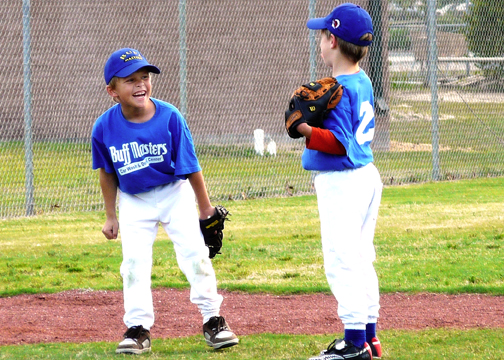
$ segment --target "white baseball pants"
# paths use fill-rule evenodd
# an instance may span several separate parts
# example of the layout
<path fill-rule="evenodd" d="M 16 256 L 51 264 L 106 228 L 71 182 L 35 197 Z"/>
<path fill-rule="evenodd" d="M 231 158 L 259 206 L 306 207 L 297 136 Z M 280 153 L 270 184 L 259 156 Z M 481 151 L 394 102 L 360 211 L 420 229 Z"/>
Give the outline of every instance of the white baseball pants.
<path fill-rule="evenodd" d="M 133 195 L 120 192 L 119 201 L 120 232 L 122 243 L 123 260 L 120 270 L 123 281 L 124 306 L 125 310 L 124 321 L 127 327 L 141 325 L 146 329 L 150 329 L 154 322 L 154 316 L 151 286 L 151 277 L 153 245 L 160 223 L 173 243 L 179 268 L 185 275 L 191 286 L 190 295 L 190 301 L 197 305 L 203 317 L 203 324 L 212 316 L 218 316 L 223 297 L 217 293 L 216 276 L 200 229 L 194 193 L 189 181 L 183 180 L 157 187 L 149 192 Z"/>
<path fill-rule="evenodd" d="M 377 277 L 373 264 L 376 256 L 373 242 L 376 223 L 383 188 L 378 169 L 371 163 L 361 168 L 342 171 L 322 172 L 316 176 L 315 182 L 321 226 L 321 235 L 325 272 L 330 287 L 338 303 L 338 315 L 347 329 L 365 329 L 365 323 L 375 323 L 379 314 L 379 290 Z"/>

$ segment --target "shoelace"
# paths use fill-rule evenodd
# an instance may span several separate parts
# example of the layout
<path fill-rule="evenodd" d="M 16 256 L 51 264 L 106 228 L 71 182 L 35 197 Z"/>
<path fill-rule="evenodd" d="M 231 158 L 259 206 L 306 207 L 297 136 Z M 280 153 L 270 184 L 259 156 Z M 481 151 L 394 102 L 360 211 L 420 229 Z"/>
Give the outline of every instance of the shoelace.
<path fill-rule="evenodd" d="M 213 320 L 217 322 L 213 324 L 212 323 L 211 330 L 215 332 L 219 332 L 221 331 L 228 330 L 228 328 L 224 318 L 221 316 L 217 317 L 214 318 L 217 320 Z"/>
<path fill-rule="evenodd" d="M 128 329 L 124 335 L 125 338 L 128 338 L 135 339 L 139 337 L 143 330 L 143 326 L 141 325 L 137 326 L 134 326 Z"/>

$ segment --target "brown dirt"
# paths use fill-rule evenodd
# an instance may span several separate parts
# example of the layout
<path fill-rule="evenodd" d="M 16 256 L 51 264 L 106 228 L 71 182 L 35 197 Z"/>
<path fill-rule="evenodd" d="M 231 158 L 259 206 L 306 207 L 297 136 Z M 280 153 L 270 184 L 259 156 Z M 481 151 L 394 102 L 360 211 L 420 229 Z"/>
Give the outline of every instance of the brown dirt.
<path fill-rule="evenodd" d="M 0 299 L 0 318 L 2 322 L 0 329 L 0 345 L 48 342 L 72 342 L 119 341 L 125 329 L 122 319 L 123 313 L 122 292 L 102 291 L 80 291 L 76 290 L 56 294 L 24 295 Z M 220 291 L 225 299 L 220 311 L 237 335 L 245 335 L 263 333 L 306 334 L 331 334 L 344 331 L 336 313 L 336 301 L 332 295 L 326 294 L 282 296 Z M 504 296 L 419 294 L 413 295 L 397 293 L 382 295 L 379 329 L 404 329 L 455 328 L 459 329 L 478 328 L 504 328 Z M 160 338 L 181 337 L 200 334 L 202 319 L 196 306 L 189 301 L 189 290 L 155 289 L 153 294 L 156 317 L 155 325 L 151 330 L 153 337 Z"/>

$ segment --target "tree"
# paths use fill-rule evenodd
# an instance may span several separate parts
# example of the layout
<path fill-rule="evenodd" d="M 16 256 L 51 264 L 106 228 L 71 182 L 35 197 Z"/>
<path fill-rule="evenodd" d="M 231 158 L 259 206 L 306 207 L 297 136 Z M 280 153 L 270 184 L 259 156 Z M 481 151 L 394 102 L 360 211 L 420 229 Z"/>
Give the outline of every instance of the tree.
<path fill-rule="evenodd" d="M 479 57 L 504 57 L 504 8 L 502 5 L 502 0 L 472 0 L 472 4 L 466 17 L 466 22 L 468 25 L 467 38 L 469 50 Z M 477 65 L 484 70 L 484 74 L 489 77 L 503 78 L 504 72 L 503 63 L 482 63 Z"/>

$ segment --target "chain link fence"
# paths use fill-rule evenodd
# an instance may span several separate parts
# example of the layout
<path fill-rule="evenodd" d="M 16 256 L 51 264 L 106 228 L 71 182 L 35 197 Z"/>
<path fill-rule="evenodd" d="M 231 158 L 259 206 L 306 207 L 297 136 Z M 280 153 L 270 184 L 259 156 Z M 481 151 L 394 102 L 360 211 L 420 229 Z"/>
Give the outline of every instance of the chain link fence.
<path fill-rule="evenodd" d="M 172 103 L 183 112 L 191 129 L 212 201 L 295 195 L 313 193 L 312 174 L 302 169 L 300 157 L 304 147 L 304 141 L 289 139 L 284 129 L 284 112 L 292 91 L 301 84 L 331 74 L 321 61 L 315 32 L 310 32 L 305 25 L 308 18 L 324 16 L 342 1 L 293 0 L 288 2 L 259 0 L 102 1 L 86 0 L 3 0 L 0 5 L 1 80 L 0 101 L 0 218 L 64 211 L 103 210 L 97 173 L 91 169 L 90 136 L 93 123 L 112 103 L 105 90 L 103 67 L 109 55 L 121 47 L 132 47 L 139 50 L 163 72 L 153 76 L 153 96 Z M 499 14 L 498 1 L 408 1 L 363 0 L 354 2 L 370 11 L 375 25 L 375 41 L 362 66 L 372 79 L 375 89 L 377 131 L 373 143 L 376 164 L 386 185 L 504 175 L 504 111 L 502 69 L 504 51 L 495 45 L 502 40 L 503 29 L 494 24 L 491 32 L 484 26 Z"/>

